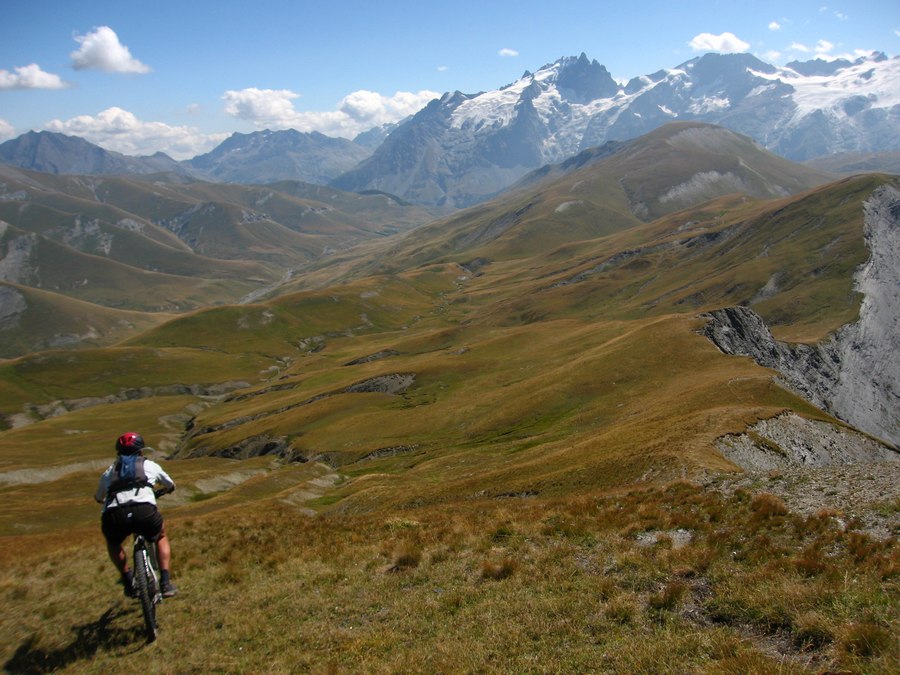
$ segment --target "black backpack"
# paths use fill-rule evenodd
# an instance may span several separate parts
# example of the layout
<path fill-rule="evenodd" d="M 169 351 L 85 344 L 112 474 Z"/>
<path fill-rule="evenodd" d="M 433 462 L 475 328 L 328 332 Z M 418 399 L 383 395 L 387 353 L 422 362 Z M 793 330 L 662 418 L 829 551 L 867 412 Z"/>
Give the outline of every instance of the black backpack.
<path fill-rule="evenodd" d="M 144 467 L 144 457 L 140 455 L 122 455 L 118 459 L 111 477 L 107 496 L 112 496 L 120 492 L 135 489 L 135 495 L 140 488 L 152 486 L 147 478 Z"/>

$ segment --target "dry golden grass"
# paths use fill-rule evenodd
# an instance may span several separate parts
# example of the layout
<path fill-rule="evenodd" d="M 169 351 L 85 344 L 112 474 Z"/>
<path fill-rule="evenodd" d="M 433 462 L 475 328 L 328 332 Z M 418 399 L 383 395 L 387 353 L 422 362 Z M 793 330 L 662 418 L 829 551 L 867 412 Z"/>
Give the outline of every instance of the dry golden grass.
<path fill-rule="evenodd" d="M 651 490 L 551 499 L 521 498 L 468 501 L 395 513 L 305 516 L 277 499 L 261 500 L 255 510 L 230 508 L 197 517 L 170 510 L 175 579 L 182 593 L 160 607 L 161 638 L 152 648 L 142 645 L 139 609 L 123 599 L 93 529 L 67 535 L 7 538 L 2 553 L 0 639 L 5 667 L 12 672 L 126 672 L 138 668 L 152 672 L 467 672 L 578 671 L 623 672 L 892 672 L 899 659 L 897 575 L 885 577 L 876 559 L 900 555 L 895 540 L 860 549 L 857 534 L 831 519 L 808 531 L 803 519 L 790 513 L 761 522 L 746 495 L 724 496 L 685 482 Z M 813 575 L 797 571 L 791 560 L 819 542 L 829 550 L 824 568 Z M 691 535 L 675 540 L 675 530 Z"/>
<path fill-rule="evenodd" d="M 900 565 L 896 540 L 878 540 L 826 512 L 798 517 L 777 496 L 740 491 L 726 497 L 677 478 L 736 469 L 715 451 L 715 439 L 787 409 L 821 419 L 824 414 L 773 383 L 771 371 L 720 353 L 699 332 L 702 309 L 745 300 L 781 268 L 800 278 L 823 261 L 807 254 L 842 236 L 835 276 L 817 276 L 807 304 L 795 285 L 764 304 L 767 315 L 816 338 L 848 319 L 857 307 L 847 273 L 863 255 L 859 200 L 871 178 L 773 206 L 722 200 L 707 208 L 586 242 L 547 248 L 539 219 L 521 223 L 530 239 L 497 243 L 498 257 L 476 272 L 430 256 L 453 244 L 453 227 L 395 264 L 427 263 L 397 276 L 367 278 L 258 305 L 212 309 L 170 323 L 122 349 L 48 353 L 4 364 L 0 401 L 6 414 L 32 403 L 107 395 L 139 381 L 153 386 L 246 380 L 249 385 L 219 396 L 159 395 L 121 404 L 81 409 L 0 434 L 2 471 L 73 469 L 56 480 L 0 486 L 0 647 L 9 671 L 154 672 L 799 672 L 834 669 L 890 673 L 896 664 L 897 582 Z M 180 486 L 168 507 L 180 596 L 161 608 L 163 638 L 149 650 L 139 641 L 139 614 L 118 596 L 89 501 L 98 470 L 81 464 L 109 457 L 109 441 L 126 428 L 140 429 L 152 444 L 169 442 L 182 458 L 166 464 Z M 350 385 L 399 372 L 416 378 L 403 392 L 353 392 Z M 707 259 L 679 240 L 727 229 L 736 238 Z M 306 462 L 288 463 L 275 454 L 236 461 L 208 455 L 239 454 L 248 439 Z M 812 241 L 791 238 L 805 214 L 835 210 Z M 625 265 L 603 266 L 613 255 L 641 248 Z M 757 255 L 769 234 L 781 242 L 764 257 Z M 452 258 L 467 263 L 476 252 L 462 249 Z"/>

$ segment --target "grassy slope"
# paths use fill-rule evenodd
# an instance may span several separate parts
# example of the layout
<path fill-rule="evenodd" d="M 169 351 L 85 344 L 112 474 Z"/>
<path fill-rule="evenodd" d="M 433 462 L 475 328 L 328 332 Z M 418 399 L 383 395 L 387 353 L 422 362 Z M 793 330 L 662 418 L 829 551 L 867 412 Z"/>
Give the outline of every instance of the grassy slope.
<path fill-rule="evenodd" d="M 8 669 L 126 670 L 150 658 L 151 669 L 294 670 L 408 671 L 555 670 L 750 672 L 804 672 L 807 667 L 888 672 L 895 663 L 897 544 L 873 541 L 827 512 L 805 520 L 771 498 L 739 494 L 728 499 L 687 483 L 656 489 L 681 475 L 733 470 L 713 449 L 714 438 L 789 408 L 814 417 L 818 412 L 773 384 L 770 373 L 746 360 L 723 356 L 696 332 L 701 310 L 752 298 L 778 273 L 777 293 L 756 303 L 787 332 L 818 339 L 856 312 L 849 271 L 863 258 L 860 201 L 882 177 L 868 177 L 772 204 L 730 198 L 585 242 L 511 250 L 489 238 L 450 246 L 454 256 L 493 255 L 476 275 L 452 263 L 414 267 L 443 257 L 443 243 L 396 250 L 407 272 L 283 297 L 261 305 L 207 310 L 169 323 L 116 350 L 48 353 L 4 364 L 2 411 L 19 411 L 23 403 L 110 393 L 135 382 L 154 385 L 246 379 L 252 386 L 226 397 L 167 396 L 79 410 L 0 435 L 4 475 L 34 466 L 67 472 L 52 482 L 0 484 L 5 605 L 0 634 Z M 205 457 L 167 462 L 185 497 L 168 502 L 182 598 L 163 605 L 164 639 L 154 651 L 135 651 L 138 614 L 116 597 L 88 500 L 98 469 L 80 464 L 109 458 L 109 440 L 126 427 L 144 429 L 152 445 L 170 448 L 189 417 L 196 432 L 183 453 L 215 451 L 254 436 L 283 436 L 311 462 L 283 466 L 267 456 L 239 462 Z M 348 385 L 395 373 L 416 373 L 415 383 L 403 394 L 345 392 Z M 98 543 L 68 560 L 62 529 Z M 721 232 L 698 249 L 681 238 Z M 672 539 L 677 528 L 691 533 L 690 544 L 678 548 Z M 638 534 L 670 533 L 648 548 Z M 680 288 L 686 269 L 699 284 Z M 796 278 L 813 278 L 802 295 Z M 377 352 L 383 358 L 347 365 Z M 198 618 L 211 630 L 194 633 Z"/>
<path fill-rule="evenodd" d="M 429 212 L 379 196 L 353 195 L 296 183 L 260 187 L 172 181 L 170 177 L 141 178 L 57 176 L 0 167 L 3 184 L 0 219 L 12 227 L 3 226 L 0 243 L 22 252 L 27 241 L 27 254 L 20 255 L 25 275 L 15 281 L 107 307 L 152 312 L 182 311 L 236 300 L 284 277 L 285 272 L 308 264 L 324 255 L 361 241 L 406 230 L 429 219 Z M 52 332 L 39 327 L 32 345 L 23 345 L 18 336 L 3 332 L 3 356 L 14 356 L 51 343 L 57 333 L 81 335 L 84 321 L 64 322 L 70 311 L 57 315 Z M 101 343 L 108 344 L 123 334 L 121 329 L 105 334 L 103 322 L 94 327 Z M 154 321 L 149 317 L 140 323 L 145 327 Z"/>
<path fill-rule="evenodd" d="M 55 293 L 9 284 L 1 284 L 24 297 L 27 307 L 12 326 L 5 326 L 0 357 L 8 358 L 35 350 L 63 346 L 67 336 L 78 335 L 82 344 L 93 347 L 110 345 L 137 332 L 141 332 L 175 316 L 162 313 L 146 313 L 108 308 L 77 300 Z"/>
<path fill-rule="evenodd" d="M 896 591 L 896 549 L 843 528 L 830 512 L 805 517 L 790 513 L 776 497 L 742 492 L 728 498 L 684 482 L 664 489 L 560 500 L 526 499 L 478 500 L 446 508 L 362 516 L 298 517 L 296 508 L 280 500 L 257 501 L 258 509 L 231 509 L 210 515 L 172 508 L 170 522 L 181 595 L 160 607 L 161 638 L 153 648 L 142 647 L 138 606 L 122 600 L 94 529 L 73 530 L 81 545 L 60 545 L 43 536 L 6 540 L 0 582 L 4 598 L 0 636 L 5 667 L 12 672 L 132 672 L 136 668 L 159 672 L 534 672 L 693 672 L 718 673 L 893 672 L 898 664 L 896 610 L 889 589 Z M 24 544 L 29 550 L 13 559 L 8 553 Z"/>

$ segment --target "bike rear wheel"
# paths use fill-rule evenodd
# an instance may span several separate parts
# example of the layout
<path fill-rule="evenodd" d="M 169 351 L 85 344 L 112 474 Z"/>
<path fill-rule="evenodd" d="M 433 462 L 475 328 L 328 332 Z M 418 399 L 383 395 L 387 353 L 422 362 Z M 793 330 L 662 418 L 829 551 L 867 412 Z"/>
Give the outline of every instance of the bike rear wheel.
<path fill-rule="evenodd" d="M 157 639 L 156 600 L 157 591 L 155 576 L 151 567 L 150 555 L 146 545 L 136 547 L 134 565 L 134 586 L 140 600 L 145 628 L 145 634 L 148 642 L 153 642 Z"/>

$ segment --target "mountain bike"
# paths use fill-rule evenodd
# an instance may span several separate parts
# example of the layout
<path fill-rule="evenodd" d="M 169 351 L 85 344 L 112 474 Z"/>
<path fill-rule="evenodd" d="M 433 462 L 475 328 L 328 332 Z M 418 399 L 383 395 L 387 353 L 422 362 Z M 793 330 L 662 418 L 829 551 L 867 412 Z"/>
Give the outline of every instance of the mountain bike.
<path fill-rule="evenodd" d="M 142 535 L 134 535 L 133 560 L 134 588 L 136 596 L 140 601 L 144 620 L 146 637 L 148 642 L 154 642 L 157 637 L 156 605 L 162 601 L 162 595 L 160 590 L 158 566 L 155 542 L 146 540 Z"/>
<path fill-rule="evenodd" d="M 156 542 L 148 540 L 140 534 L 135 534 L 133 548 L 133 582 L 135 594 L 140 601 L 145 627 L 145 632 L 148 642 L 156 641 L 158 628 L 156 617 L 156 607 L 163 599 L 160 583 L 160 578 Z M 158 498 L 168 493 L 167 489 L 162 488 L 154 490 L 154 494 Z"/>

